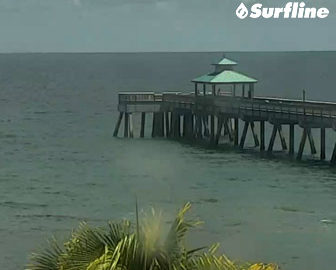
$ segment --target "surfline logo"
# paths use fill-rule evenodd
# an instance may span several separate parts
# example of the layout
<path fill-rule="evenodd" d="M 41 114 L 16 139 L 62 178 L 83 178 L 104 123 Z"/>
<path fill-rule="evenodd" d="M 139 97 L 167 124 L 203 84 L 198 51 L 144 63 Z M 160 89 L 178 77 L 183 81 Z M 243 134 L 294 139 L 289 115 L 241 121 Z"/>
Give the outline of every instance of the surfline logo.
<path fill-rule="evenodd" d="M 268 19 L 272 18 L 276 19 L 280 18 L 289 19 L 323 19 L 328 17 L 330 12 L 328 8 L 323 7 L 319 8 L 313 7 L 307 7 L 305 2 L 289 2 L 283 7 L 265 7 L 260 3 L 253 4 L 249 10 L 243 2 L 238 7 L 236 11 L 237 17 L 241 19 L 250 18 L 254 19 L 263 18 Z"/>

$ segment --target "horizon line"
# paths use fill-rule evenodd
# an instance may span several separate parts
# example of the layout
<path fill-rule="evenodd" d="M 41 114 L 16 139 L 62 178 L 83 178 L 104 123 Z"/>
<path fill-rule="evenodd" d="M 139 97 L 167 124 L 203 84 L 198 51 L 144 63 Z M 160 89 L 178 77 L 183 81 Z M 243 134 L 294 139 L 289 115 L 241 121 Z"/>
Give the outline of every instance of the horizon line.
<path fill-rule="evenodd" d="M 280 53 L 311 52 L 336 52 L 336 48 L 335 50 L 242 50 L 238 51 L 234 50 L 220 50 L 198 51 L 44 51 L 29 51 L 7 52 L 0 52 L 0 54 L 127 54 L 150 53 L 224 53 L 222 52 L 229 53 L 276 53 L 276 52 Z"/>

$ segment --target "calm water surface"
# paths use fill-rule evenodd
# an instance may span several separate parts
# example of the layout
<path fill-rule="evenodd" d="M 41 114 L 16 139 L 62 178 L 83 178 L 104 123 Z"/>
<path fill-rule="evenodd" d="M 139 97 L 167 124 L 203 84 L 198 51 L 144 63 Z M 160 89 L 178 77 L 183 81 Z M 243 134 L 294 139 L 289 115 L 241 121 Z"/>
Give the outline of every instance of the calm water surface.
<path fill-rule="evenodd" d="M 238 152 L 229 147 L 218 150 L 171 141 L 149 138 L 150 131 L 147 125 L 147 139 L 129 139 L 113 138 L 112 133 L 117 116 L 116 105 L 118 91 L 156 90 L 161 91 L 174 90 L 191 91 L 194 87 L 188 82 L 194 77 L 211 70 L 209 64 L 221 56 L 217 53 L 183 53 L 179 54 L 24 54 L 0 55 L 0 269 L 15 270 L 23 268 L 29 254 L 52 234 L 64 236 L 82 220 L 102 224 L 108 219 L 134 218 L 134 197 L 138 196 L 141 207 L 145 209 L 154 206 L 164 210 L 165 218 L 169 219 L 184 202 L 189 201 L 193 203 L 192 215 L 206 221 L 205 225 L 189 238 L 192 243 L 201 244 L 218 241 L 222 244 L 222 250 L 236 260 L 257 260 L 278 262 L 286 270 L 311 269 L 327 269 L 329 265 L 335 265 L 336 221 L 336 173 L 325 164 L 312 160 L 300 163 L 291 162 L 279 152 L 276 158 L 266 158 L 251 150 Z M 336 53 L 232 53 L 227 55 L 241 64 L 236 68 L 260 80 L 256 90 L 257 95 L 266 95 L 299 98 L 303 87 L 311 99 L 336 101 L 336 95 L 333 84 L 336 65 Z M 328 156 L 336 138 L 335 133 L 328 132 Z M 139 132 L 138 121 L 134 129 Z M 327 224 L 320 220 L 331 220 Z M 317 147 L 320 140 L 316 137 Z"/>

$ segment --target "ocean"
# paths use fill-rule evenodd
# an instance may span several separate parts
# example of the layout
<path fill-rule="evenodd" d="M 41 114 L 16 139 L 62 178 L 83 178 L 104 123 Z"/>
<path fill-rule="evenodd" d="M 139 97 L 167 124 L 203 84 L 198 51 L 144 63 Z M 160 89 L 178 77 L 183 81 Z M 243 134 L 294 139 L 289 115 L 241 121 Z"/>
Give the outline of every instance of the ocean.
<path fill-rule="evenodd" d="M 191 216 L 205 221 L 204 225 L 190 234 L 189 242 L 199 245 L 220 242 L 222 251 L 234 260 L 276 262 L 285 270 L 314 270 L 327 269 L 336 264 L 335 250 L 336 236 L 336 171 L 327 164 L 309 156 L 308 144 L 304 162 L 292 161 L 278 150 L 273 157 L 262 156 L 250 147 L 241 152 L 228 145 L 215 149 L 171 140 L 150 138 L 150 121 L 147 121 L 146 138 L 140 140 L 138 120 L 135 126 L 136 139 L 116 138 L 112 136 L 117 117 L 117 91 L 174 91 L 189 92 L 193 90 L 192 79 L 212 70 L 211 63 L 221 58 L 222 53 L 115 53 L 68 54 L 48 53 L 44 54 L 0 54 L 0 269 L 12 270 L 23 269 L 31 252 L 46 245 L 46 240 L 53 235 L 63 240 L 83 219 L 91 224 L 105 224 L 108 220 L 135 219 L 135 196 L 144 212 L 153 207 L 163 210 L 165 219 L 170 220 L 181 206 L 189 200 L 192 204 Z M 274 96 L 300 99 L 304 88 L 308 100 L 336 101 L 335 80 L 336 52 L 233 52 L 225 54 L 240 64 L 235 69 L 260 80 L 255 89 L 256 96 Z M 329 158 L 336 139 L 335 131 L 327 131 L 327 157 Z M 315 143 L 319 149 L 319 131 L 314 129 Z M 296 141 L 301 137 L 301 130 L 296 129 Z M 267 142 L 271 130 L 267 125 Z M 287 126 L 283 132 L 288 135 Z M 252 146 L 251 139 L 246 145 Z M 280 149 L 278 141 L 276 150 Z"/>

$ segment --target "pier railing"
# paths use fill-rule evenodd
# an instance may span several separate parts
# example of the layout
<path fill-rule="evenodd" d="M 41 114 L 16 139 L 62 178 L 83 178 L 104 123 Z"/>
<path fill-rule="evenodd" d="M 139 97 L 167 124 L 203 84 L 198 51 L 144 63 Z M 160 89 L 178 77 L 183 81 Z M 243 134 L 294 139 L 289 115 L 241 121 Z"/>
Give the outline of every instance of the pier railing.
<path fill-rule="evenodd" d="M 250 112 L 251 116 L 256 116 L 265 114 L 284 114 L 292 116 L 303 116 L 321 118 L 336 118 L 336 103 L 327 102 L 305 101 L 290 99 L 260 97 L 256 97 L 252 99 L 238 97 L 222 96 L 199 96 L 195 98 L 195 95 L 178 92 L 165 92 L 161 93 L 149 92 L 121 92 L 119 95 L 119 105 L 132 104 L 147 104 L 174 103 L 178 106 L 179 103 L 181 106 L 198 104 L 206 106 L 214 106 L 224 113 L 231 113 Z"/>

